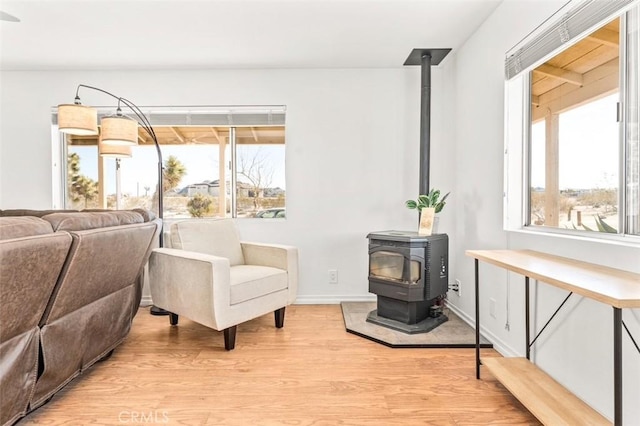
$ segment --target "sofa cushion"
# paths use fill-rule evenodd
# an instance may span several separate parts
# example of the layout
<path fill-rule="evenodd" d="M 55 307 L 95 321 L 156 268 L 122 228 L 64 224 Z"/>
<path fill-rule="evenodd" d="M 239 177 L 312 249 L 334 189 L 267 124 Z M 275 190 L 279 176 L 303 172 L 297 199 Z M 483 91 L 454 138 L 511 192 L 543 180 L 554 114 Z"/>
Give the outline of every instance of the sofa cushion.
<path fill-rule="evenodd" d="M 196 220 L 187 220 L 173 223 L 171 227 L 171 247 L 174 248 L 217 256 L 227 258 L 231 266 L 240 265 L 245 263 L 241 245 L 235 226 L 232 220 L 228 219 L 198 219 Z"/>
<path fill-rule="evenodd" d="M 79 210 L 67 210 L 63 209 L 45 210 L 20 209 L 7 209 L 5 210 L 0 210 L 0 216 L 28 216 L 41 217 L 49 214 L 61 212 L 76 212 Z"/>
<path fill-rule="evenodd" d="M 131 210 L 140 214 L 141 214 L 144 219 L 145 222 L 150 222 L 156 219 L 156 215 L 153 211 L 145 209 L 140 208 L 136 208 Z"/>
<path fill-rule="evenodd" d="M 143 216 L 144 222 L 148 222 L 152 221 L 156 219 L 156 215 L 153 211 L 141 208 L 135 208 L 130 210 L 130 211 L 138 213 Z M 104 209 L 83 209 L 82 212 L 117 212 L 122 210 Z"/>
<path fill-rule="evenodd" d="M 0 241 L 0 343 L 25 332 L 38 325 L 54 291 L 57 281 L 67 257 L 72 241 L 72 236 L 68 232 L 51 233 L 44 235 L 39 235 Z"/>
<path fill-rule="evenodd" d="M 54 233 L 50 223 L 37 217 L 25 216 L 8 216 L 6 217 L 0 217 L 0 240 L 5 240 Z"/>
<path fill-rule="evenodd" d="M 254 298 L 261 297 L 267 294 L 286 289 L 288 284 L 287 272 L 281 269 L 264 266 L 246 265 L 239 265 L 230 268 L 230 301 L 231 305 L 247 301 Z"/>
<path fill-rule="evenodd" d="M 139 213 L 131 211 L 112 211 L 108 212 L 88 212 L 66 213 L 57 213 L 46 215 L 41 218 L 49 222 L 55 231 L 78 231 L 101 228 L 140 223 L 144 222 L 143 216 Z"/>

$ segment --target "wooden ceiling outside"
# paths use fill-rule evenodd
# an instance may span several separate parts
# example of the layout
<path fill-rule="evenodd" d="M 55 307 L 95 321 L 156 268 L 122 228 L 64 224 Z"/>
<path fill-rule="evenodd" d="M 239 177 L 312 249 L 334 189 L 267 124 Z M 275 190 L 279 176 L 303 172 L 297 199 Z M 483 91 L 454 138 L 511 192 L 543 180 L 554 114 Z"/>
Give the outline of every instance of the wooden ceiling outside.
<path fill-rule="evenodd" d="M 202 126 L 154 126 L 154 131 L 161 145 L 218 144 L 223 141 L 228 144 L 230 131 L 228 127 Z M 236 140 L 238 144 L 285 144 L 285 139 L 284 135 L 285 131 L 283 126 L 265 126 L 263 127 L 236 127 Z M 74 136 L 69 137 L 69 145 L 97 145 L 98 140 L 97 136 Z M 139 145 L 153 145 L 153 142 L 145 130 L 139 127 L 138 134 L 138 141 Z"/>
<path fill-rule="evenodd" d="M 533 122 L 543 119 L 548 112 L 557 113 L 573 108 L 597 98 L 613 93 L 618 90 L 619 82 L 619 34 L 620 20 L 616 19 L 597 30 L 590 35 L 533 70 L 532 77 L 532 118 Z"/>

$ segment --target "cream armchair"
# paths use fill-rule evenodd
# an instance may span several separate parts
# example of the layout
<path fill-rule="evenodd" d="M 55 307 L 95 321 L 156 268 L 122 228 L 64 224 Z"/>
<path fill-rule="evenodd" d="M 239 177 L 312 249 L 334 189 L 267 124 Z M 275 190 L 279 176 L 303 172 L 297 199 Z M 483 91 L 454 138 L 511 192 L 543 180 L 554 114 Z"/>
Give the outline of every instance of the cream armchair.
<path fill-rule="evenodd" d="M 170 234 L 170 248 L 153 249 L 149 263 L 150 289 L 154 305 L 169 311 L 170 325 L 177 325 L 179 315 L 185 316 L 191 320 L 219 331 L 224 331 L 225 349 L 232 350 L 235 346 L 236 326 L 241 323 L 274 311 L 276 328 L 281 328 L 284 323 L 285 307 L 294 302 L 297 292 L 298 270 L 298 253 L 295 247 L 281 245 L 240 242 L 234 223 L 229 219 L 213 220 L 186 220 L 172 224 Z"/>

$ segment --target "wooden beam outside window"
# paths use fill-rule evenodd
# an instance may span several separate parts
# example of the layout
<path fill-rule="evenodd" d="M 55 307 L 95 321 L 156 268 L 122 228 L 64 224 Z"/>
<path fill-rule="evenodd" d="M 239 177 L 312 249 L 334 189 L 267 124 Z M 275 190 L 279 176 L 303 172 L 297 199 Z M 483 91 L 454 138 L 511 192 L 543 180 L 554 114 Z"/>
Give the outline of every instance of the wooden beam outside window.
<path fill-rule="evenodd" d="M 538 67 L 533 70 L 533 71 L 544 75 L 549 77 L 558 79 L 567 83 L 579 86 L 583 86 L 583 75 L 579 73 L 559 68 L 547 64 L 543 64 Z"/>
<path fill-rule="evenodd" d="M 185 143 L 185 139 L 184 135 L 181 134 L 179 130 L 172 126 L 171 125 L 170 129 L 178 139 L 180 142 L 184 144 Z"/>
<path fill-rule="evenodd" d="M 605 28 L 601 28 L 600 30 L 596 31 L 588 36 L 587 35 L 587 39 L 612 47 L 619 48 L 619 33 L 615 31 Z"/>

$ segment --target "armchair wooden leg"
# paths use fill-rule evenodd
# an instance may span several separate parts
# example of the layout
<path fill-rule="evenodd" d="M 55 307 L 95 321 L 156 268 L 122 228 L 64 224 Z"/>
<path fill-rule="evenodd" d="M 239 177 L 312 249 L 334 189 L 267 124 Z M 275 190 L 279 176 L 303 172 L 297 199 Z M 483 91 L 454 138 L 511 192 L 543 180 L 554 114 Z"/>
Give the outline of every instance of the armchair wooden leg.
<path fill-rule="evenodd" d="M 170 324 L 172 325 L 176 325 L 178 324 L 178 320 L 179 318 L 178 314 L 170 313 L 169 314 Z"/>
<path fill-rule="evenodd" d="M 282 328 L 284 324 L 285 311 L 285 307 L 283 307 L 279 309 L 275 311 L 274 310 L 275 324 L 276 328 Z"/>
<path fill-rule="evenodd" d="M 237 326 L 233 326 L 226 329 L 224 329 L 224 334 L 225 348 L 227 351 L 232 350 L 234 349 L 235 345 L 236 334 Z"/>

